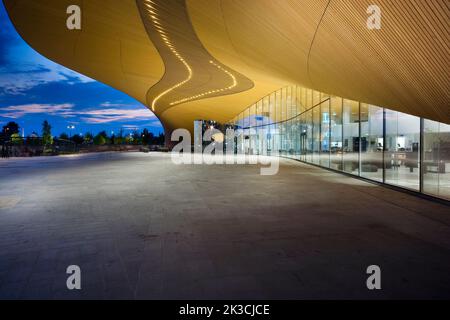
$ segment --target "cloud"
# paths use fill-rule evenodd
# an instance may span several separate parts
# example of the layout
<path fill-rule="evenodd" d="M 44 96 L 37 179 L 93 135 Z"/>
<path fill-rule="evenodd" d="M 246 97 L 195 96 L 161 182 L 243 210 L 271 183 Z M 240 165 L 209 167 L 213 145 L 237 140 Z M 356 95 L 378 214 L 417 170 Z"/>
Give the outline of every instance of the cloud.
<path fill-rule="evenodd" d="M 66 103 L 62 104 L 29 104 L 1 107 L 0 108 L 0 117 L 17 119 L 30 114 L 47 114 L 55 116 L 60 116 L 64 118 L 68 118 L 79 117 L 83 121 L 90 124 L 101 124 L 125 120 L 142 121 L 151 120 L 155 118 L 155 115 L 147 109 L 143 107 L 135 107 L 129 108 L 130 105 L 104 103 L 100 104 L 101 107 L 114 105 L 120 108 L 102 108 L 96 109 L 74 110 L 74 104 Z"/>
<path fill-rule="evenodd" d="M 45 65 L 41 64 L 37 65 L 33 64 L 24 64 L 19 66 L 21 67 L 8 65 L 0 68 L 0 86 L 1 90 L 4 94 L 15 95 L 20 95 L 24 94 L 29 90 L 37 86 L 53 82 L 65 82 L 69 84 L 94 82 L 94 80 L 55 64 L 49 64 Z"/>
<path fill-rule="evenodd" d="M 11 118 L 15 119 L 20 118 L 26 115 L 33 114 L 43 114 L 58 115 L 68 117 L 72 116 L 71 113 L 74 104 L 27 104 L 25 105 L 10 106 L 4 107 L 0 107 L 0 116 L 7 118 Z"/>
<path fill-rule="evenodd" d="M 134 105 L 132 104 L 115 103 L 112 103 L 108 101 L 100 104 L 102 107 L 111 108 L 117 107 L 121 108 L 128 107 L 134 107 Z"/>
<path fill-rule="evenodd" d="M 0 94 L 21 95 L 30 89 L 40 85 L 53 82 L 80 83 L 92 82 L 93 80 L 64 67 L 51 61 L 39 54 L 22 40 L 16 31 L 7 14 L 2 2 L 0 2 Z"/>
<path fill-rule="evenodd" d="M 124 124 L 126 125 L 122 125 L 122 128 L 129 130 L 135 130 L 139 127 L 141 126 L 133 125 Z"/>
<path fill-rule="evenodd" d="M 153 121 L 144 125 L 146 127 L 162 127 L 162 125 L 160 121 L 155 117 L 155 121 Z"/>
<path fill-rule="evenodd" d="M 97 124 L 113 122 L 117 121 L 130 120 L 141 121 L 145 120 L 149 120 L 155 117 L 149 110 L 144 108 L 126 109 L 106 108 L 108 109 L 100 109 L 85 111 L 77 113 L 82 116 L 81 119 L 86 122 L 92 124 Z"/>

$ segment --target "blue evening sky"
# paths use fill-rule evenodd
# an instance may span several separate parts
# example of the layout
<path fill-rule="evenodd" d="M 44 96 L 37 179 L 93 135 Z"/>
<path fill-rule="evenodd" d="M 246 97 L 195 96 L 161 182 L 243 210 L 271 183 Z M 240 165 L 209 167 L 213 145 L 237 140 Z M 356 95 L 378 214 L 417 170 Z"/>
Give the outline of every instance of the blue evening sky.
<path fill-rule="evenodd" d="M 105 129 L 109 135 L 112 131 L 117 132 L 122 129 L 127 133 L 136 129 L 140 131 L 145 128 L 156 134 L 164 131 L 161 124 L 151 111 L 139 102 L 123 93 L 50 61 L 38 53 L 26 44 L 15 30 L 7 14 L 2 1 L 0 1 L 0 128 L 8 122 L 13 121 L 17 122 L 27 135 L 33 132 L 40 134 L 43 120 L 48 120 L 52 126 L 52 135 L 58 135 L 63 132 L 70 133 L 67 127 L 72 125 L 76 127 L 71 134 L 91 132 L 95 134 Z"/>

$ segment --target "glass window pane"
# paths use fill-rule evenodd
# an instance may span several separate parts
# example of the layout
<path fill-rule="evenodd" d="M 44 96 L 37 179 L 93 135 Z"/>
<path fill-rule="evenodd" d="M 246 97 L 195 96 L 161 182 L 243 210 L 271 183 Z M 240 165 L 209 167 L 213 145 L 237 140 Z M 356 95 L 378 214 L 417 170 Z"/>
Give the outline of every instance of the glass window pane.
<path fill-rule="evenodd" d="M 446 199 L 450 199 L 450 125 L 425 119 L 423 127 L 424 128 L 423 137 L 423 191 L 428 194 L 434 195 Z"/>
<path fill-rule="evenodd" d="M 306 112 L 306 126 L 307 130 L 306 135 L 307 140 L 306 157 L 306 161 L 310 163 L 312 163 L 313 145 L 313 122 L 312 109 Z"/>
<path fill-rule="evenodd" d="M 321 93 L 317 91 L 314 90 L 313 93 L 313 100 L 312 104 L 313 106 L 317 106 L 321 101 Z"/>
<path fill-rule="evenodd" d="M 246 128 L 250 126 L 250 111 L 248 107 L 244 112 L 244 127 Z"/>
<path fill-rule="evenodd" d="M 326 167 L 330 167 L 330 104 L 328 100 L 320 105 L 321 113 L 321 135 L 320 158 L 320 165 Z"/>
<path fill-rule="evenodd" d="M 305 161 L 306 161 L 307 140 L 307 131 L 306 120 L 305 122 L 306 117 L 305 113 L 304 113 L 300 115 L 300 121 L 299 138 L 300 160 Z"/>
<path fill-rule="evenodd" d="M 289 120 L 285 122 L 285 146 L 286 154 L 288 157 L 292 157 L 293 155 L 293 151 L 291 143 L 291 134 L 292 124 L 292 120 Z"/>
<path fill-rule="evenodd" d="M 297 85 L 296 102 L 296 107 L 297 111 L 296 113 L 298 114 L 302 112 L 303 112 L 302 103 L 302 88 L 298 86 Z"/>
<path fill-rule="evenodd" d="M 270 121 L 270 117 L 269 100 L 269 96 L 265 97 L 264 97 L 262 101 L 262 108 L 263 124 L 265 125 L 269 123 Z"/>
<path fill-rule="evenodd" d="M 300 131 L 301 125 L 300 120 L 300 116 L 296 116 L 293 120 L 294 122 L 293 129 L 292 127 L 292 132 L 294 148 L 294 158 L 298 160 L 300 159 Z"/>
<path fill-rule="evenodd" d="M 361 164 L 360 171 L 360 176 L 370 179 L 382 182 L 383 180 L 383 108 L 367 104 L 361 103 L 360 106 L 360 121 L 361 131 L 360 148 L 361 152 L 360 159 Z"/>
<path fill-rule="evenodd" d="M 321 139 L 320 135 L 321 119 L 321 114 L 320 105 L 313 108 L 313 155 L 312 162 L 315 164 L 320 164 L 320 149 Z"/>
<path fill-rule="evenodd" d="M 286 88 L 285 102 L 286 106 L 286 118 L 284 119 L 290 119 L 291 117 L 291 107 L 290 109 L 291 103 L 291 96 L 292 98 L 291 91 L 291 87 L 287 87 L 289 88 Z"/>
<path fill-rule="evenodd" d="M 275 102 L 276 108 L 276 122 L 280 122 L 282 119 L 282 110 L 281 103 L 282 99 L 281 90 L 277 91 L 276 94 Z"/>
<path fill-rule="evenodd" d="M 301 91 L 301 95 L 302 107 L 305 111 L 307 108 L 307 90 L 306 88 L 302 88 Z"/>
<path fill-rule="evenodd" d="M 275 92 L 270 95 L 269 103 L 270 113 L 270 123 L 275 123 L 276 121 L 276 114 L 277 114 L 275 98 L 276 98 Z"/>
<path fill-rule="evenodd" d="M 355 101 L 349 100 L 343 100 L 343 157 L 344 171 L 350 173 L 357 175 L 359 174 L 359 103 Z"/>
<path fill-rule="evenodd" d="M 330 167 L 333 169 L 342 171 L 342 145 L 343 147 L 342 138 L 342 99 L 337 97 L 332 97 L 330 102 L 331 104 L 330 117 L 331 115 L 331 138 L 330 147 L 331 151 L 330 162 Z"/>
<path fill-rule="evenodd" d="M 253 127 L 256 126 L 256 104 L 253 104 L 249 109 L 249 126 Z"/>
<path fill-rule="evenodd" d="M 420 118 L 410 115 L 386 109 L 386 138 L 385 161 L 385 182 L 388 183 L 416 190 L 419 190 L 419 161 L 420 139 Z"/>
<path fill-rule="evenodd" d="M 312 99 L 313 101 L 312 94 L 312 90 L 310 89 L 306 89 L 306 108 L 308 109 L 312 108 Z"/>

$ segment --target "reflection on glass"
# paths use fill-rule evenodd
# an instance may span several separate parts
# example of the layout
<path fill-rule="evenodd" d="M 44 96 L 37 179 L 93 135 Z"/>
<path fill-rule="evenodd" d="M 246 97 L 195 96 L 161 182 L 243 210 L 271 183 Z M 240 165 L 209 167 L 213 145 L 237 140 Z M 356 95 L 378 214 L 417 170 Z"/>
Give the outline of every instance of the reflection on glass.
<path fill-rule="evenodd" d="M 424 129 L 423 138 L 423 190 L 425 193 L 445 198 L 450 200 L 450 125 L 429 120 L 424 120 L 423 131 Z"/>
<path fill-rule="evenodd" d="M 343 99 L 343 104 L 343 167 L 344 171 L 350 173 L 358 175 L 359 163 L 359 103 L 355 101 Z"/>
<path fill-rule="evenodd" d="M 300 116 L 298 116 L 293 119 L 293 123 L 291 135 L 293 140 L 294 154 L 294 158 L 298 160 L 300 160 L 300 127 L 301 125 L 300 120 Z"/>
<path fill-rule="evenodd" d="M 277 90 L 275 94 L 276 116 L 276 122 L 278 122 L 282 121 L 282 114 L 281 99 L 282 101 L 281 94 L 281 90 Z"/>
<path fill-rule="evenodd" d="M 360 176 L 366 178 L 422 192 L 446 199 L 450 199 L 450 125 L 423 119 L 422 134 L 421 138 L 421 119 L 414 116 L 367 104 L 318 93 L 309 89 L 294 87 L 281 89 L 265 97 L 236 116 L 231 122 L 236 126 L 238 136 L 236 150 L 248 154 L 283 155 L 292 158 Z M 317 102 L 316 107 L 311 108 L 313 102 Z M 304 106 L 309 106 L 307 112 Z"/>
<path fill-rule="evenodd" d="M 320 152 L 320 165 L 324 167 L 330 167 L 330 104 L 328 100 L 320 105 L 321 115 L 321 124 L 320 129 L 321 127 Z"/>
<path fill-rule="evenodd" d="M 320 164 L 320 145 L 321 143 L 320 134 L 321 118 L 320 105 L 318 106 L 313 108 L 312 113 L 313 111 L 313 142 L 312 140 L 313 146 L 313 152 L 312 163 L 316 164 Z"/>
<path fill-rule="evenodd" d="M 321 93 L 317 91 L 314 90 L 313 93 L 313 106 L 317 106 L 321 101 Z"/>
<path fill-rule="evenodd" d="M 385 161 L 385 182 L 388 183 L 416 190 L 420 189 L 419 174 L 420 126 L 420 118 L 406 114 L 389 110 L 386 110 L 386 138 Z"/>
<path fill-rule="evenodd" d="M 342 99 L 337 97 L 332 97 L 330 101 L 330 115 L 331 119 L 330 126 L 331 124 L 330 133 L 331 134 L 330 141 L 330 167 L 333 169 L 342 171 L 342 145 L 343 147 L 342 138 Z"/>
<path fill-rule="evenodd" d="M 307 109 L 308 109 L 312 108 L 313 104 L 312 103 L 313 99 L 312 94 L 312 90 L 310 89 L 306 89 L 306 105 Z"/>
<path fill-rule="evenodd" d="M 275 93 L 272 93 L 269 97 L 269 101 L 270 119 L 270 123 L 275 123 L 276 121 L 276 108 L 275 97 Z"/>
<path fill-rule="evenodd" d="M 302 110 L 303 108 L 302 112 L 306 111 L 307 109 L 307 90 L 306 88 L 302 88 L 301 91 L 301 98 Z"/>
<path fill-rule="evenodd" d="M 383 182 L 383 108 L 362 103 L 360 105 L 360 126 L 361 130 L 360 145 L 360 163 L 361 161 L 360 170 L 361 176 L 372 180 Z"/>
<path fill-rule="evenodd" d="M 264 122 L 263 105 L 263 101 L 261 100 L 256 103 L 256 126 L 261 126 Z"/>
<path fill-rule="evenodd" d="M 307 128 L 306 136 L 307 140 L 306 151 L 306 161 L 310 163 L 312 163 L 313 151 L 313 122 L 312 109 L 306 112 L 306 130 Z"/>
<path fill-rule="evenodd" d="M 265 125 L 270 123 L 270 117 L 271 119 L 270 113 L 269 102 L 270 98 L 269 96 L 262 98 L 262 108 L 263 124 Z"/>

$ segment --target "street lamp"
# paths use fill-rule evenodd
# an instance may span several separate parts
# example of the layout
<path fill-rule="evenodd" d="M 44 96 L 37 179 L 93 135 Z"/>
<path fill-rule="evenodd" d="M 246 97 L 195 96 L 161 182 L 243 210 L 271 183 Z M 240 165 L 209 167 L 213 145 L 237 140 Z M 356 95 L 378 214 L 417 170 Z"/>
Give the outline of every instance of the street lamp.
<path fill-rule="evenodd" d="M 75 126 L 74 125 L 71 125 L 67 126 L 67 129 L 69 129 L 69 139 L 71 139 L 72 134 L 72 130 L 76 129 L 75 128 Z"/>

